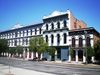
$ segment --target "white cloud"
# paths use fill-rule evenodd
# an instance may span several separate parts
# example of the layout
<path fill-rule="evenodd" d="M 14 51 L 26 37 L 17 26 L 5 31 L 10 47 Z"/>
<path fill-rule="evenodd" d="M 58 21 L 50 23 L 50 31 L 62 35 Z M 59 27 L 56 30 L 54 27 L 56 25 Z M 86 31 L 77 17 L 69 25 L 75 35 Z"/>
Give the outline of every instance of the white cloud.
<path fill-rule="evenodd" d="M 23 27 L 21 24 L 17 24 L 15 25 L 10 29 L 15 29 Z"/>
<path fill-rule="evenodd" d="M 43 19 L 52 17 L 57 16 L 68 13 L 66 12 L 54 11 L 54 12 L 47 16 L 44 16 Z"/>

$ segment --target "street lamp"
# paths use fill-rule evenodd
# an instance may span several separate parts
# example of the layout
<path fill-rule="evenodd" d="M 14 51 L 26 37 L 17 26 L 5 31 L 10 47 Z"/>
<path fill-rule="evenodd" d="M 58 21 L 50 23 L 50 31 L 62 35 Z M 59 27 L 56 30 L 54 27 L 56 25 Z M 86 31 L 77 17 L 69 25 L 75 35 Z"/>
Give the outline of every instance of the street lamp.
<path fill-rule="evenodd" d="M 87 63 L 87 31 L 84 30 L 85 36 L 85 40 L 86 44 L 85 42 L 86 45 L 85 46 L 86 58 L 86 65 Z"/>

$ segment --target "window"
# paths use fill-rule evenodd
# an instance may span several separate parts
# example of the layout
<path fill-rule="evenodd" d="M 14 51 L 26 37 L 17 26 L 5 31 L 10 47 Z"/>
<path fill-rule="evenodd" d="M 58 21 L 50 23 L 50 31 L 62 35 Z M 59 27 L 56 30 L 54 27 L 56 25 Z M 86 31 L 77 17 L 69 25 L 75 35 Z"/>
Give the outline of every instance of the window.
<path fill-rule="evenodd" d="M 41 29 L 40 27 L 39 32 L 41 35 Z"/>
<path fill-rule="evenodd" d="M 24 37 L 22 40 L 22 45 L 24 45 L 25 41 L 24 42 Z"/>
<path fill-rule="evenodd" d="M 46 41 L 48 44 L 48 36 L 46 34 L 45 39 L 46 37 Z"/>
<path fill-rule="evenodd" d="M 82 47 L 83 45 L 83 40 L 80 36 L 79 41 L 79 47 Z"/>
<path fill-rule="evenodd" d="M 17 46 L 17 40 L 15 40 L 14 46 Z"/>
<path fill-rule="evenodd" d="M 46 24 L 46 30 L 48 30 L 48 24 Z"/>
<path fill-rule="evenodd" d="M 51 36 L 51 44 L 53 44 L 54 40 L 54 36 L 52 34 Z"/>
<path fill-rule="evenodd" d="M 17 37 L 17 32 L 15 32 L 15 37 Z M 9 38 L 9 33 L 8 36 Z"/>
<path fill-rule="evenodd" d="M 72 47 L 75 47 L 75 38 L 72 38 Z"/>
<path fill-rule="evenodd" d="M 57 28 L 60 28 L 60 22 L 57 22 Z"/>
<path fill-rule="evenodd" d="M 54 24 L 52 22 L 51 26 L 51 29 L 54 29 Z"/>
<path fill-rule="evenodd" d="M 61 43 L 60 42 L 60 36 L 61 35 L 57 34 L 57 44 Z"/>
<path fill-rule="evenodd" d="M 26 37 L 26 45 L 28 45 L 28 39 Z"/>
<path fill-rule="evenodd" d="M 37 30 L 35 28 L 35 36 L 37 34 Z"/>
<path fill-rule="evenodd" d="M 32 36 L 32 28 L 30 32 L 31 34 Z"/>
<path fill-rule="evenodd" d="M 87 37 L 86 40 L 86 45 L 87 47 L 91 46 L 90 41 L 90 37 Z"/>
<path fill-rule="evenodd" d="M 28 29 L 26 33 L 27 33 L 27 37 L 28 35 Z"/>
<path fill-rule="evenodd" d="M 67 38 L 67 36 L 65 32 L 63 36 L 64 44 L 66 44 Z"/>
<path fill-rule="evenodd" d="M 65 19 L 64 21 L 64 27 L 67 27 L 66 23 L 67 24 Z"/>

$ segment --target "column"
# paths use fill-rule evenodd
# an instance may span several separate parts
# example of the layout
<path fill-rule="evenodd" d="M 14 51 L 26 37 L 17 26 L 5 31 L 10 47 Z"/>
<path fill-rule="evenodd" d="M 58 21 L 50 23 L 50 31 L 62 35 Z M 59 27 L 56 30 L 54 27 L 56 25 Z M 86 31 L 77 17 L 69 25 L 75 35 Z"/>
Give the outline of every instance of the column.
<path fill-rule="evenodd" d="M 69 60 L 67 61 L 71 62 L 71 58 L 70 51 L 70 46 L 69 49 Z"/>
<path fill-rule="evenodd" d="M 85 52 L 84 51 L 86 50 L 83 50 L 83 63 L 86 63 L 86 59 Z"/>
<path fill-rule="evenodd" d="M 75 50 L 76 54 L 75 52 L 76 56 L 75 55 L 76 59 L 77 60 L 75 60 L 77 64 L 78 62 L 78 50 Z"/>
<path fill-rule="evenodd" d="M 23 54 L 23 59 L 25 59 L 25 49 L 24 47 Z"/>
<path fill-rule="evenodd" d="M 31 59 L 35 58 L 33 56 L 33 52 L 31 52 Z"/>
<path fill-rule="evenodd" d="M 29 59 L 29 49 L 27 49 L 27 59 Z"/>
<path fill-rule="evenodd" d="M 57 49 L 55 52 L 55 62 L 57 59 Z"/>
<path fill-rule="evenodd" d="M 69 62 L 71 62 L 71 55 L 69 53 Z"/>
<path fill-rule="evenodd" d="M 86 58 L 83 54 L 83 63 L 87 62 L 86 61 Z"/>
<path fill-rule="evenodd" d="M 95 62 L 94 57 L 93 55 L 91 59 L 92 63 L 94 63 Z"/>

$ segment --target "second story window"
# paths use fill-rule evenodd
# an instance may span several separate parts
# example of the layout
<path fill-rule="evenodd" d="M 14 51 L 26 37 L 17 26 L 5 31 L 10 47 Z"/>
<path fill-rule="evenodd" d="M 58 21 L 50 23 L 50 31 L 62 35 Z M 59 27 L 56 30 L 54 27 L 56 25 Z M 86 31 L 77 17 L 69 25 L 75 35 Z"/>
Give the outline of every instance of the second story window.
<path fill-rule="evenodd" d="M 66 44 L 67 38 L 67 36 L 65 32 L 63 35 L 64 44 Z"/>
<path fill-rule="evenodd" d="M 91 46 L 90 39 L 90 37 L 87 37 L 86 40 L 86 45 L 87 47 Z"/>
<path fill-rule="evenodd" d="M 51 24 L 51 28 L 53 31 L 54 27 L 54 24 L 52 22 Z"/>
<path fill-rule="evenodd" d="M 46 37 L 46 41 L 48 44 L 48 36 L 46 34 L 45 39 Z"/>
<path fill-rule="evenodd" d="M 48 24 L 46 24 L 46 30 L 48 30 Z"/>
<path fill-rule="evenodd" d="M 57 22 L 57 28 L 60 28 L 60 22 Z"/>
<path fill-rule="evenodd" d="M 51 36 L 51 44 L 53 44 L 54 40 L 54 36 L 52 34 Z"/>
<path fill-rule="evenodd" d="M 83 40 L 80 36 L 79 41 L 79 47 L 82 47 L 83 45 Z"/>
<path fill-rule="evenodd" d="M 57 34 L 57 44 L 61 43 L 60 42 L 60 36 L 61 35 Z"/>
<path fill-rule="evenodd" d="M 73 36 L 72 41 L 72 47 L 75 47 L 75 38 Z"/>

